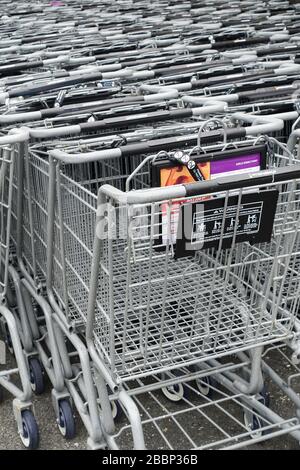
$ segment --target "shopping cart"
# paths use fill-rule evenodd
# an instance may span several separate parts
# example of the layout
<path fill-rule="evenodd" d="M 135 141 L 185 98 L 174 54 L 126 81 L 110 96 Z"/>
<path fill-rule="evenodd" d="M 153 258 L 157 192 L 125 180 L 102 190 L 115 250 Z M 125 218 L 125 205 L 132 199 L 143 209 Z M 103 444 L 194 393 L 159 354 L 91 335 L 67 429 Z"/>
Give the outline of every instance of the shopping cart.
<path fill-rule="evenodd" d="M 137 190 L 126 193 L 106 184 L 99 189 L 98 212 L 95 235 L 87 321 L 87 343 L 96 368 L 119 397 L 132 425 L 134 442 L 137 447 L 142 446 L 142 439 L 137 437 L 141 427 L 134 405 L 122 386 L 128 382 L 160 374 L 201 363 L 255 348 L 292 337 L 296 313 L 283 308 L 270 294 L 273 285 L 283 286 L 291 261 L 298 251 L 295 244 L 300 224 L 289 216 L 298 200 L 298 191 L 285 193 L 283 184 L 293 182 L 296 186 L 299 176 L 299 165 L 286 168 L 263 171 L 257 174 L 165 188 Z M 275 243 L 277 250 L 274 256 L 268 255 L 260 249 L 260 244 L 253 237 L 247 238 L 240 228 L 240 222 L 246 205 L 254 201 L 262 203 L 267 194 L 273 194 L 278 201 L 267 201 L 267 213 L 260 212 L 261 228 L 265 243 Z M 180 240 L 178 234 L 174 245 L 171 210 L 174 203 L 182 203 L 178 223 L 188 224 L 188 239 Z M 203 235 L 203 216 L 211 214 L 210 205 L 214 211 L 220 207 L 217 234 L 205 242 L 207 235 Z M 259 288 L 251 283 L 251 276 L 260 271 L 262 265 L 271 274 Z M 247 248 L 247 256 L 237 262 L 233 260 L 236 247 L 240 243 Z M 276 230 L 274 239 L 264 231 L 272 229 L 273 221 L 266 218 L 273 212 Z M 296 282 L 293 293 L 296 302 L 299 292 L 299 282 Z M 189 208 L 189 218 L 183 219 L 184 207 Z M 257 372 L 252 364 L 251 386 Z M 228 236 L 228 217 L 233 223 Z M 286 210 L 283 219 L 281 210 L 283 202 Z M 156 388 L 161 388 L 164 382 L 160 380 Z M 143 385 L 135 390 L 141 394 Z M 281 243 L 284 237 L 290 243 Z M 196 252 L 196 257 L 188 257 Z"/>
<path fill-rule="evenodd" d="M 16 299 L 20 298 L 20 281 L 17 271 L 11 264 L 13 255 L 10 238 L 12 219 L 12 201 L 14 196 L 13 185 L 14 173 L 17 161 L 23 158 L 24 144 L 28 138 L 28 133 L 16 131 L 0 139 L 1 148 L 0 169 L 1 176 L 0 189 L 1 198 L 0 203 L 1 222 L 0 229 L 1 236 L 0 243 L 1 277 L 1 298 L 0 319 L 1 329 L 8 347 L 14 351 L 16 365 L 9 368 L 1 368 L 0 379 L 1 396 L 3 396 L 2 387 L 14 396 L 13 405 L 14 414 L 17 424 L 20 437 L 25 447 L 30 448 L 37 448 L 39 444 L 39 433 L 34 414 L 31 398 L 32 393 L 30 375 L 30 371 L 37 370 L 39 363 L 38 359 L 32 354 L 27 354 L 26 349 L 30 348 L 30 335 L 28 335 L 27 320 L 24 310 L 16 308 Z M 19 381 L 14 380 L 17 375 Z M 4 364 L 6 363 L 4 356 Z"/>

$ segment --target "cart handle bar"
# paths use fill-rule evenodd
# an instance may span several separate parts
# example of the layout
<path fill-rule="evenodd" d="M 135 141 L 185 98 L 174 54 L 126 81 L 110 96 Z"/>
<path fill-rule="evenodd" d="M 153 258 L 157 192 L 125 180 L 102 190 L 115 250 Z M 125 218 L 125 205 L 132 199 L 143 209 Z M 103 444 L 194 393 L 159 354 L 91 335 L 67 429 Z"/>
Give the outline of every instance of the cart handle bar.
<path fill-rule="evenodd" d="M 288 167 L 271 170 L 264 170 L 254 173 L 247 173 L 243 175 L 238 175 L 230 176 L 199 182 L 187 184 L 177 185 L 161 188 L 155 188 L 130 191 L 127 193 L 121 191 L 110 185 L 103 185 L 99 190 L 99 201 L 102 200 L 103 194 L 117 200 L 123 204 L 135 204 L 157 202 L 172 199 L 211 194 L 238 189 L 291 181 L 296 179 L 300 179 L 300 164 Z"/>
<path fill-rule="evenodd" d="M 15 128 L 10 131 L 7 135 L 0 137 L 0 146 L 13 144 L 25 142 L 29 140 L 29 132 L 26 128 L 18 129 Z"/>

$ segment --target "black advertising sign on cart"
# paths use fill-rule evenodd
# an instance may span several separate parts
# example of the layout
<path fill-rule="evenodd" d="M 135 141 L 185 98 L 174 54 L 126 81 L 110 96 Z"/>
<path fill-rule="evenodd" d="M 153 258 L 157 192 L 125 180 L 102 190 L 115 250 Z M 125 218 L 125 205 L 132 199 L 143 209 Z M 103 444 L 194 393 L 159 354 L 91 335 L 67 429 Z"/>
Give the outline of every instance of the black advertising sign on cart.
<path fill-rule="evenodd" d="M 175 252 L 176 258 L 192 255 L 196 251 L 209 248 L 219 248 L 221 239 L 221 249 L 231 248 L 234 239 L 236 243 L 248 241 L 252 244 L 267 242 L 271 240 L 273 226 L 278 197 L 278 190 L 268 190 L 242 194 L 241 197 L 234 195 L 227 198 L 221 197 L 209 199 L 182 205 L 180 209 Z"/>

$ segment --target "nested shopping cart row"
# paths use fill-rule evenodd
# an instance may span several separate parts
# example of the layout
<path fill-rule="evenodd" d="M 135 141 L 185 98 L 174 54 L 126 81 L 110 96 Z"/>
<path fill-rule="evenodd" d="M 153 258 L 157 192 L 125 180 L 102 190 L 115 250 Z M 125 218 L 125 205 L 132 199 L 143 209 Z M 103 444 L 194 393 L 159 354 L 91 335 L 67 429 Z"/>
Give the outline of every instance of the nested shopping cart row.
<path fill-rule="evenodd" d="M 121 311 L 112 324 L 115 334 L 114 338 L 105 323 L 107 315 L 100 317 L 104 307 L 99 304 L 100 313 L 96 322 L 102 326 L 96 332 L 96 343 L 101 356 L 108 358 L 110 373 L 115 374 L 115 368 L 119 366 L 119 375 L 126 374 L 131 378 L 138 374 L 146 375 L 153 369 L 163 370 L 171 367 L 178 366 L 188 359 L 188 363 L 198 362 L 205 352 L 210 356 L 213 347 L 217 355 L 258 343 L 272 341 L 277 338 L 287 337 L 293 325 L 292 316 L 282 318 L 274 325 L 266 307 L 265 316 L 259 306 L 253 312 L 252 322 L 244 326 L 239 315 L 247 317 L 247 308 L 251 307 L 265 296 L 257 289 L 256 293 L 252 290 L 252 298 L 245 292 L 246 302 L 237 302 L 241 292 L 249 282 L 250 274 L 242 263 L 233 263 L 232 278 L 225 283 L 227 265 L 214 267 L 215 259 L 207 257 L 204 270 L 208 282 L 203 285 L 205 294 L 215 277 L 216 290 L 209 300 L 199 293 L 201 265 L 191 262 L 192 268 L 186 268 L 186 262 L 172 259 L 174 253 L 171 248 L 167 255 L 170 260 L 170 281 L 166 276 L 166 254 L 159 252 L 149 255 L 152 246 L 147 246 L 147 236 L 132 246 L 136 263 L 129 264 L 130 274 L 128 274 L 126 264 L 129 249 L 123 240 L 112 241 L 112 251 L 117 275 L 112 276 L 115 283 L 116 294 L 113 301 Z M 80 163 L 76 165 L 69 164 L 70 159 L 60 167 L 59 171 L 55 171 L 55 162 L 52 162 L 53 169 L 47 172 L 48 163 L 43 165 L 41 157 L 36 157 L 36 147 L 30 158 L 36 188 L 45 187 L 48 175 L 52 174 L 57 192 L 57 222 L 47 214 L 50 239 L 52 228 L 60 242 L 59 223 L 64 227 L 63 244 L 56 252 L 58 256 L 50 257 L 54 274 L 48 270 L 48 287 L 54 279 L 54 287 L 50 286 L 56 296 L 55 307 L 65 312 L 69 320 L 81 323 L 84 319 L 87 302 L 89 276 L 85 269 L 92 264 L 89 256 L 93 248 L 93 230 L 87 230 L 95 220 L 97 208 L 96 201 L 97 183 L 100 178 L 88 178 L 88 173 L 96 169 L 95 165 Z M 148 208 L 147 204 L 138 216 L 142 221 L 142 231 L 149 233 L 149 218 L 160 217 L 159 204 L 152 204 L 152 213 L 144 215 Z M 197 322 L 193 315 L 198 301 L 202 308 L 214 305 L 209 315 L 211 324 L 200 317 Z M 109 282 L 105 277 L 109 267 L 103 266 L 103 279 L 100 283 L 100 291 L 104 296 L 106 306 L 108 303 Z M 138 305 L 128 314 L 128 324 L 124 330 L 124 311 L 129 308 L 125 300 L 127 296 Z M 234 267 L 241 274 L 245 274 L 244 286 L 236 287 Z M 28 235 L 28 240 L 35 240 L 34 247 L 38 246 L 37 240 L 45 235 L 38 232 L 38 224 L 35 224 L 35 234 Z M 262 259 L 264 268 L 272 269 L 274 257 L 265 255 Z M 255 274 L 260 268 L 260 257 L 248 261 Z M 125 215 L 117 208 L 116 220 L 126 221 L 128 217 L 127 209 Z M 145 310 L 149 313 L 145 315 L 146 327 L 141 318 L 137 320 L 137 312 Z M 149 266 L 150 259 L 153 264 L 154 273 L 159 276 L 151 281 Z M 120 171 L 119 163 L 110 161 L 106 164 L 110 171 L 114 164 L 116 171 Z M 209 326 L 215 333 L 215 337 L 211 333 L 213 345 L 207 344 Z M 289 158 L 283 155 L 278 157 L 278 164 L 289 163 Z M 161 298 L 165 290 L 165 306 L 157 305 L 157 298 Z M 224 305 L 225 295 L 227 304 L 226 316 L 220 318 Z M 137 176 L 137 187 L 144 187 L 141 181 L 146 179 L 144 174 L 142 179 Z M 145 332 L 149 342 L 146 346 L 140 343 Z M 161 324 L 162 310 L 166 316 L 165 329 Z M 285 261 L 293 254 L 285 251 L 282 257 Z M 38 259 L 41 267 L 45 261 L 45 253 Z M 103 162 L 102 170 L 105 175 L 104 182 L 109 182 Z M 132 280 L 131 286 L 126 286 L 126 279 L 129 275 Z M 126 235 L 126 226 L 117 232 Z M 112 341 L 115 345 L 115 350 L 108 349 Z M 174 337 L 174 327 L 177 323 L 178 331 Z M 90 158 L 95 160 L 97 154 L 91 153 Z M 234 344 L 242 332 L 240 343 Z M 128 339 L 124 338 L 124 331 L 128 331 Z M 60 151 L 55 155 L 67 157 Z M 45 192 L 37 191 L 46 199 Z M 268 295 L 271 287 L 265 286 Z M 143 299 L 143 303 L 139 305 L 138 298 Z M 56 249 L 59 242 L 53 242 Z M 42 213 L 42 204 L 35 204 L 39 206 Z M 41 185 L 41 177 L 46 178 Z M 36 208 L 31 213 L 39 213 Z M 75 214 L 79 214 L 80 224 Z M 166 279 L 166 284 L 162 284 L 162 279 Z M 232 312 L 233 304 L 237 311 Z M 55 174 L 59 181 L 55 183 Z M 87 188 L 95 190 L 93 194 Z M 35 254 L 43 252 L 37 249 Z M 49 190 L 54 194 L 55 188 Z M 256 329 L 259 324 L 261 331 Z M 105 328 L 108 333 L 103 335 Z M 286 197 L 286 191 L 281 198 Z M 68 284 L 63 285 L 64 279 Z M 86 154 L 81 158 L 88 158 Z M 164 347 L 159 349 L 160 343 Z M 232 317 L 236 320 L 235 326 Z M 149 278 L 151 286 L 149 290 Z"/>
<path fill-rule="evenodd" d="M 80 9 L 75 1 L 68 5 L 46 6 L 16 11 L 15 27 L 11 17 L 4 18 L 0 33 L 4 40 L 5 63 L 0 67 L 1 81 L 1 269 L 2 327 L 7 346 L 16 353 L 17 367 L 13 372 L 21 376 L 23 390 L 15 389 L 11 370 L 1 372 L 1 384 L 18 398 L 13 401 L 19 432 L 26 447 L 38 446 L 38 431 L 32 412 L 29 387 L 42 394 L 46 375 L 51 382 L 53 404 L 59 429 L 67 439 L 75 436 L 74 406 L 88 432 L 88 448 L 142 448 L 155 445 L 147 440 L 149 428 L 161 440 L 163 448 L 236 448 L 287 434 L 299 440 L 298 397 L 292 387 L 284 385 L 270 358 L 264 359 L 263 347 L 272 355 L 281 354 L 282 341 L 295 362 L 298 358 L 299 171 L 296 146 L 298 118 L 298 10 L 286 2 L 256 3 L 212 4 L 154 2 L 102 4 L 99 17 L 99 2 L 84 2 Z M 292 419 L 272 410 L 266 385 L 268 380 L 291 399 L 296 408 Z M 39 35 L 27 25 L 33 20 L 41 27 Z"/>

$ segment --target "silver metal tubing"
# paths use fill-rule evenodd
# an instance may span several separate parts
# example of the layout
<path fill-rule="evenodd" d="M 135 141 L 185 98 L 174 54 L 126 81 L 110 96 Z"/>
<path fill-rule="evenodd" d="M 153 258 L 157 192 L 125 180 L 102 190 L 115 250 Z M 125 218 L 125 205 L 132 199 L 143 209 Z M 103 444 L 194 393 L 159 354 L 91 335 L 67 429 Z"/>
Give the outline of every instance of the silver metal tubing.
<path fill-rule="evenodd" d="M 300 129 L 295 129 L 290 135 L 287 143 L 287 147 L 289 150 L 289 151 L 293 152 L 295 148 L 297 141 L 300 137 Z"/>
<path fill-rule="evenodd" d="M 55 334 L 53 326 L 53 321 L 51 308 L 44 298 L 36 293 L 35 289 L 32 286 L 26 279 L 22 279 L 22 283 L 41 308 L 42 308 L 46 324 L 48 337 L 49 341 L 49 347 L 51 354 L 55 380 L 54 382 L 54 386 L 57 391 L 62 391 L 65 387 L 61 364 L 57 346 Z"/>
<path fill-rule="evenodd" d="M 273 132 L 278 131 L 283 129 L 284 125 L 283 120 L 274 117 L 269 115 L 267 116 L 250 115 L 242 113 L 235 113 L 231 116 L 233 120 L 238 120 L 243 122 L 247 122 L 253 124 L 249 127 L 245 128 L 247 135 L 268 134 L 269 132 Z"/>
<path fill-rule="evenodd" d="M 178 96 L 178 92 L 176 88 L 165 86 L 143 84 L 140 86 L 140 90 L 143 91 L 150 93 L 149 95 L 144 95 L 144 100 L 147 102 L 153 102 L 167 100 L 172 99 L 176 99 Z"/>
<path fill-rule="evenodd" d="M 102 440 L 102 433 L 99 416 L 95 386 L 92 378 L 90 358 L 86 347 L 80 339 L 77 334 L 72 333 L 67 329 L 62 321 L 58 315 L 54 313 L 54 319 L 65 335 L 71 342 L 78 353 L 78 355 L 85 385 L 87 401 L 89 409 L 90 418 L 92 426 L 91 432 L 90 436 L 97 442 Z"/>
<path fill-rule="evenodd" d="M 118 158 L 122 156 L 122 152 L 120 148 L 112 148 L 114 149 L 109 149 L 91 152 L 83 153 L 76 153 L 72 154 L 59 150 L 51 150 L 49 153 L 50 156 L 55 159 L 69 164 L 87 163 L 92 162 L 114 158 Z"/>
<path fill-rule="evenodd" d="M 9 265 L 9 273 L 11 277 L 14 287 L 17 299 L 18 309 L 22 333 L 22 340 L 25 351 L 29 353 L 33 351 L 33 346 L 31 330 L 29 323 L 25 306 L 22 294 L 21 285 L 21 280 L 19 275 L 13 266 Z"/>
<path fill-rule="evenodd" d="M 32 395 L 31 384 L 30 386 L 29 375 L 19 336 L 17 331 L 17 327 L 15 319 L 12 313 L 4 306 L 0 306 L 0 313 L 4 318 L 7 324 L 9 331 L 14 351 L 19 373 L 22 389 L 19 388 L 10 382 L 9 380 L 2 377 L 0 379 L 0 384 L 17 398 L 23 402 L 29 401 Z"/>

